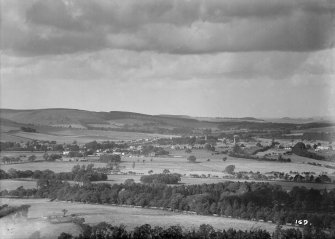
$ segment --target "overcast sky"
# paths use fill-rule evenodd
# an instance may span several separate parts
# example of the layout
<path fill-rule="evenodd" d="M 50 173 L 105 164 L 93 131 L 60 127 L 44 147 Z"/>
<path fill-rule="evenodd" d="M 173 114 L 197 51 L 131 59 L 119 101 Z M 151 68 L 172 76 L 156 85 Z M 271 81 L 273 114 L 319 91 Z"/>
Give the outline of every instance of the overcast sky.
<path fill-rule="evenodd" d="M 335 2 L 330 0 L 135 0 L 1 0 L 1 107 L 22 109 L 63 107 L 100 111 L 122 110 L 153 114 L 178 114 L 200 116 L 241 117 L 245 116 L 264 117 L 301 117 L 335 115 L 335 53 L 334 49 L 335 33 Z"/>

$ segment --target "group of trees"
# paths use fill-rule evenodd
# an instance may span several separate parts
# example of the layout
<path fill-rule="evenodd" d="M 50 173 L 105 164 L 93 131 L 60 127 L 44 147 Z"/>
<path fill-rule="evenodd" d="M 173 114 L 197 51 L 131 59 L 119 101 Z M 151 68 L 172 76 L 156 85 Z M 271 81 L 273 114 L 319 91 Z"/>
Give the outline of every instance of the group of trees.
<path fill-rule="evenodd" d="M 155 155 L 167 155 L 170 153 L 161 147 L 157 147 L 152 145 L 144 145 L 142 149 L 142 153 L 145 155 L 149 155 L 151 153 L 155 153 Z"/>
<path fill-rule="evenodd" d="M 22 155 L 17 157 L 13 157 L 3 156 L 5 157 L 1 158 L 1 162 L 4 164 L 23 163 L 21 162 L 23 162 L 21 158 L 22 157 L 26 157 L 25 155 Z M 30 162 L 34 162 L 37 159 L 36 155 L 31 155 L 28 157 L 28 161 Z"/>
<path fill-rule="evenodd" d="M 178 184 L 178 183 L 181 179 L 181 175 L 176 173 L 172 174 L 166 173 L 161 173 L 163 174 L 159 174 L 145 175 L 140 178 L 140 181 L 143 183 L 154 183 L 171 184 Z"/>
<path fill-rule="evenodd" d="M 26 178 L 38 179 L 53 180 L 51 179 L 58 180 L 68 180 L 80 182 L 99 181 L 107 180 L 107 174 L 105 173 L 99 172 L 95 169 L 93 164 L 86 165 L 79 166 L 79 165 L 74 166 L 71 172 L 64 172 L 56 173 L 50 170 L 43 170 L 45 171 L 35 170 L 36 171 L 26 170 L 22 171 L 11 168 L 7 172 L 0 169 L 0 179 Z"/>
<path fill-rule="evenodd" d="M 319 160 L 323 160 L 326 158 L 323 156 L 310 151 L 307 149 L 305 144 L 301 142 L 298 142 L 297 145 L 296 143 L 292 149 L 292 153 L 293 153 L 300 156 L 314 159 Z"/>
<path fill-rule="evenodd" d="M 229 174 L 234 174 L 235 166 L 236 165 L 230 165 L 226 166 L 226 167 L 224 171 Z"/>
<path fill-rule="evenodd" d="M 189 155 L 191 156 L 188 156 L 187 160 L 192 163 L 195 163 L 196 161 L 196 157 L 193 155 Z"/>
<path fill-rule="evenodd" d="M 215 151 L 215 147 L 212 145 L 208 143 L 207 142 L 204 146 L 205 149 L 209 151 Z"/>
<path fill-rule="evenodd" d="M 218 140 L 218 137 L 209 135 L 206 140 L 205 136 L 201 137 L 189 136 L 178 137 L 166 138 L 160 138 L 155 141 L 155 143 L 157 143 L 161 145 L 194 145 L 196 144 L 205 145 L 206 143 L 214 145 Z"/>
<path fill-rule="evenodd" d="M 266 161 L 283 162 L 291 162 L 291 159 L 289 158 L 285 158 L 281 155 L 277 155 L 279 156 L 275 158 L 271 157 L 267 157 L 265 156 L 261 157 L 253 155 L 246 154 L 240 153 L 230 152 L 228 155 L 232 157 L 238 158 L 242 158 L 255 160 L 260 161 Z"/>
<path fill-rule="evenodd" d="M 243 230 L 237 230 L 232 228 L 220 230 L 215 230 L 210 224 L 202 224 L 196 229 L 194 228 L 190 230 L 177 225 L 164 228 L 147 224 L 135 227 L 132 231 L 127 231 L 125 225 L 115 226 L 102 221 L 101 223 L 91 226 L 87 224 L 79 224 L 82 229 L 82 233 L 78 236 L 75 237 L 70 234 L 62 232 L 57 239 L 89 239 L 93 238 L 106 239 L 142 239 L 146 238 L 157 239 L 221 239 L 292 239 L 330 239 L 334 238 L 334 234 L 328 234 L 320 230 L 316 230 L 308 226 L 300 229 L 283 229 L 279 226 L 277 226 L 275 231 L 271 234 L 265 230 L 259 229 L 254 229 L 242 231 Z"/>
<path fill-rule="evenodd" d="M 120 149 L 124 149 L 128 148 L 128 144 L 124 143 L 118 143 L 111 141 L 105 141 L 101 142 L 93 141 L 85 144 L 84 147 L 86 150 L 87 151 L 105 150 Z"/>
<path fill-rule="evenodd" d="M 273 143 L 271 146 L 266 146 L 253 151 L 252 153 L 248 153 L 244 150 L 238 145 L 236 144 L 228 155 L 232 157 L 243 158 L 256 160 L 261 161 L 268 161 L 287 162 L 291 162 L 291 159 L 289 158 L 285 158 L 281 155 L 277 155 L 279 156 L 275 158 L 271 157 L 267 157 L 265 154 L 263 157 L 260 157 L 255 155 L 259 152 L 264 152 L 273 147 Z"/>
<path fill-rule="evenodd" d="M 92 238 L 109 239 L 113 238 L 118 239 L 143 239 L 147 238 L 156 239 L 197 239 L 201 238 L 206 239 L 253 239 L 271 239 L 270 235 L 267 231 L 259 229 L 245 231 L 233 229 L 223 230 L 215 230 L 211 225 L 205 224 L 200 225 L 198 229 L 194 229 L 190 230 L 184 229 L 180 226 L 172 226 L 165 228 L 158 226 L 152 227 L 151 225 L 147 224 L 135 227 L 132 231 L 127 231 L 125 225 L 114 226 L 105 222 L 92 226 L 85 224 L 81 225 L 83 232 L 79 236 L 75 237 L 67 233 L 62 233 L 57 239 L 88 239 Z"/>
<path fill-rule="evenodd" d="M 159 183 L 143 184 L 133 182 L 128 184 L 114 184 L 112 185 L 104 183 L 94 184 L 87 183 L 82 186 L 76 184 L 71 186 L 69 183 L 53 179 L 42 180 L 37 189 L 26 189 L 20 188 L 8 192 L 6 190 L 1 192 L 2 196 L 43 197 L 54 199 L 76 201 L 93 203 L 126 204 L 147 207 L 161 207 L 172 210 L 189 211 L 193 211 L 199 214 L 209 215 L 212 214 L 235 217 L 236 218 L 263 220 L 281 223 L 292 223 L 298 218 L 303 218 L 311 222 L 314 227 L 335 230 L 335 189 L 330 191 L 322 190 L 308 189 L 301 187 L 295 187 L 289 192 L 283 190 L 280 186 L 267 183 L 243 182 L 228 182 L 213 184 L 171 186 Z"/>
<path fill-rule="evenodd" d="M 36 129 L 29 127 L 21 127 L 20 129 L 24 132 L 36 132 Z"/>
<path fill-rule="evenodd" d="M 50 154 L 50 155 L 47 153 L 46 152 L 43 156 L 43 159 L 47 161 L 55 161 L 57 159 L 61 159 L 62 157 L 62 155 L 60 154 Z"/>
<path fill-rule="evenodd" d="M 298 182 L 306 182 L 323 183 L 331 183 L 331 178 L 324 174 L 318 175 L 320 176 L 315 176 L 311 174 L 307 174 L 304 176 L 298 173 L 293 177 L 289 177 L 290 182 L 291 181 Z"/>
<path fill-rule="evenodd" d="M 121 157 L 120 155 L 110 154 L 104 154 L 100 156 L 99 159 L 101 162 L 108 163 L 120 163 L 121 161 Z"/>
<path fill-rule="evenodd" d="M 61 144 L 57 144 L 56 141 L 45 141 L 31 140 L 33 141 L 28 141 L 24 143 L 12 142 L 8 141 L 4 142 L 0 142 L 0 150 L 5 151 L 63 151 L 64 149 L 63 145 Z"/>
<path fill-rule="evenodd" d="M 5 156 L 1 158 L 1 162 L 4 164 L 7 164 L 18 163 L 22 161 L 20 157 L 11 157 Z"/>

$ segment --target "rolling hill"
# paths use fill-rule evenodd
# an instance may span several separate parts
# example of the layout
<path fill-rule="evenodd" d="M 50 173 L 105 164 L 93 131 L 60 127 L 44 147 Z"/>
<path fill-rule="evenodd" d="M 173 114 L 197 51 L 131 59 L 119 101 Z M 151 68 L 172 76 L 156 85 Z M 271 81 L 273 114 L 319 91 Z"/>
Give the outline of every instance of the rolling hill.
<path fill-rule="evenodd" d="M 56 108 L 52 109 L 21 110 L 5 109 L 0 109 L 0 127 L 2 135 L 7 135 L 11 137 L 21 137 L 23 138 L 33 136 L 33 133 L 28 134 L 21 131 L 21 126 L 32 127 L 37 130 L 35 138 L 43 138 L 40 134 L 63 136 L 78 134 L 83 137 L 87 134 L 98 138 L 102 131 L 115 132 L 131 132 L 151 134 L 179 135 L 184 134 L 200 134 L 208 131 L 219 132 L 226 130 L 239 129 L 237 130 L 246 129 L 256 130 L 263 129 L 288 129 L 292 130 L 304 128 L 313 128 L 333 126 L 333 123 L 323 122 L 293 123 L 285 121 L 280 123 L 272 120 L 264 120 L 251 117 L 237 118 L 228 118 L 194 117 L 182 115 L 152 115 L 130 112 L 117 111 L 103 112 L 98 112 L 73 109 Z M 110 135 L 101 136 L 107 139 Z M 98 133 L 92 134 L 93 131 Z"/>

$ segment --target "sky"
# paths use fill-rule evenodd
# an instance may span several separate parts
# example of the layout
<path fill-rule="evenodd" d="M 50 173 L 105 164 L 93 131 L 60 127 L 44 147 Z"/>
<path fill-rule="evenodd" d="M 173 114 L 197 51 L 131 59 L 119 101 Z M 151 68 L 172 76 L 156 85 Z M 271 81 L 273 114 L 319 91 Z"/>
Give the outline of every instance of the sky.
<path fill-rule="evenodd" d="M 335 34 L 335 2 L 330 0 L 132 0 L 1 0 L 1 56 L 0 107 L 18 109 L 61 108 L 72 108 L 97 111 L 121 110 L 152 114 L 169 114 L 220 117 L 298 117 L 335 116 L 335 52 L 334 48 Z"/>

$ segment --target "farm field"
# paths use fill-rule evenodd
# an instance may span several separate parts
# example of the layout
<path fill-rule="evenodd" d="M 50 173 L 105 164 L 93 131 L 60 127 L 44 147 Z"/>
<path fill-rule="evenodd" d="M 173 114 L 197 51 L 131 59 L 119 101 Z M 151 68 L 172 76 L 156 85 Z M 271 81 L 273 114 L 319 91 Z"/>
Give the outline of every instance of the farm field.
<path fill-rule="evenodd" d="M 120 141 L 136 140 L 138 139 L 160 137 L 170 137 L 170 135 L 153 134 L 147 133 L 133 132 L 111 131 L 98 130 L 78 129 L 57 128 L 47 127 L 37 127 L 37 133 L 26 132 L 18 131 L 14 131 L 2 132 L 1 141 L 16 141 L 18 142 L 30 140 L 44 140 L 55 141 L 58 143 L 71 143 L 76 140 L 80 144 L 82 144 L 96 140 L 101 141 L 113 140 Z"/>
<path fill-rule="evenodd" d="M 7 157 L 15 157 L 13 158 L 20 157 L 22 161 L 22 162 L 26 163 L 29 162 L 28 159 L 29 156 L 34 155 L 36 156 L 36 161 L 44 160 L 43 158 L 44 152 L 38 151 L 34 152 L 26 151 L 2 151 L 1 150 L 0 155 L 1 158 L 6 156 Z M 58 154 L 61 152 L 52 151 L 48 151 L 48 154 Z"/>
<path fill-rule="evenodd" d="M 32 171 L 36 170 L 40 170 L 42 171 L 48 169 L 53 171 L 57 173 L 58 172 L 70 172 L 75 165 L 87 165 L 93 162 L 52 162 L 40 161 L 38 162 L 29 163 L 11 164 L 4 164 L 0 165 L 1 169 L 6 171 L 12 168 L 19 170 L 32 170 Z M 105 167 L 106 163 L 94 162 L 94 166 L 97 167 Z"/>
<path fill-rule="evenodd" d="M 10 205 L 18 205 L 27 204 L 31 205 L 28 214 L 28 218 L 40 219 L 44 228 L 40 228 L 44 231 L 49 231 L 49 226 L 56 227 L 52 230 L 55 231 L 60 230 L 57 227 L 63 227 L 69 230 L 69 226 L 74 224 L 68 223 L 55 225 L 44 222 L 41 217 L 52 215 L 62 215 L 62 209 L 67 209 L 69 214 L 74 214 L 85 218 L 85 222 L 89 224 L 95 224 L 104 221 L 116 225 L 125 224 L 127 230 L 132 230 L 134 227 L 148 223 L 154 226 L 158 226 L 167 227 L 173 225 L 179 225 L 183 228 L 188 229 L 197 228 L 202 224 L 210 224 L 216 229 L 227 229 L 232 227 L 236 229 L 247 230 L 258 228 L 264 229 L 270 232 L 274 231 L 276 225 L 271 223 L 251 221 L 229 218 L 195 215 L 185 215 L 168 211 L 137 208 L 128 208 L 105 205 L 97 205 L 77 203 L 61 202 L 50 202 L 44 199 L 0 199 L 1 203 L 6 203 Z M 1 222 L 3 231 L 3 227 L 8 227 L 11 225 L 4 225 Z M 74 228 L 75 232 L 79 228 Z M 283 226 L 284 228 L 288 228 L 288 226 Z M 35 230 L 39 230 L 39 228 L 34 228 Z M 17 237 L 9 237 L 12 238 L 19 238 Z"/>
<path fill-rule="evenodd" d="M 334 162 L 323 161 L 306 158 L 294 155 L 291 155 L 292 162 L 288 163 L 260 161 L 247 159 L 236 158 L 224 155 L 212 155 L 209 153 L 205 153 L 199 150 L 199 152 L 195 151 L 191 153 L 197 157 L 196 163 L 189 163 L 187 160 L 187 156 L 182 155 L 178 157 L 122 157 L 121 168 L 122 173 L 132 171 L 138 173 L 148 174 L 148 170 L 153 170 L 153 173 L 160 173 L 165 169 L 169 169 L 171 173 L 179 173 L 183 175 L 197 174 L 214 175 L 221 177 L 227 174 L 223 173 L 226 166 L 233 164 L 236 167 L 234 172 L 243 171 L 251 171 L 264 173 L 274 171 L 278 171 L 288 173 L 291 171 L 303 172 L 312 171 L 318 174 L 326 171 L 330 176 L 335 170 L 328 168 L 311 165 L 306 163 L 311 162 L 328 165 L 335 166 Z M 78 164 L 84 164 L 86 165 L 92 163 L 97 167 L 104 167 L 106 163 L 95 162 L 94 160 L 91 162 L 48 162 L 43 161 L 35 162 L 27 162 L 19 164 L 4 164 L 0 165 L 1 169 L 6 170 L 13 168 L 20 170 L 42 170 L 49 169 L 58 172 L 64 172 L 71 171 L 72 167 Z M 17 156 L 25 155 L 28 157 L 33 154 L 41 158 L 43 156 L 33 153 L 21 153 L 17 153 Z M 222 157 L 227 157 L 226 161 L 222 161 Z M 7 156 L 7 153 L 2 153 L 1 156 Z"/>
<path fill-rule="evenodd" d="M 197 157 L 197 163 L 188 163 L 187 158 L 188 154 L 181 150 L 170 150 L 171 156 L 165 157 L 133 157 L 123 156 L 120 166 L 122 173 L 134 172 L 138 175 L 131 174 L 123 175 L 109 175 L 107 183 L 116 184 L 122 183 L 127 179 L 131 178 L 138 182 L 140 181 L 140 175 L 148 175 L 150 170 L 154 173 L 162 173 L 164 169 L 169 169 L 171 173 L 178 173 L 183 176 L 181 182 L 183 184 L 191 184 L 214 183 L 230 180 L 221 178 L 228 175 L 224 171 L 225 167 L 232 164 L 235 165 L 235 172 L 244 171 L 251 171 L 264 173 L 274 171 L 289 173 L 290 171 L 305 172 L 315 172 L 317 175 L 326 172 L 330 178 L 334 179 L 334 175 L 335 170 L 321 166 L 315 166 L 307 163 L 316 163 L 326 165 L 335 166 L 335 162 L 320 161 L 293 155 L 288 156 L 293 160 L 289 163 L 273 162 L 260 161 L 230 157 L 226 155 L 213 155 L 209 152 L 204 150 L 194 150 L 191 154 Z M 88 162 L 59 162 L 61 161 L 51 162 L 42 161 L 36 162 L 28 162 L 17 164 L 4 164 L 0 165 L 1 169 L 7 171 L 12 168 L 19 170 L 44 170 L 48 169 L 57 172 L 68 172 L 72 170 L 73 166 L 78 165 L 86 165 L 93 163 L 95 167 L 105 167 L 106 163 L 97 162 L 97 157 L 92 157 L 92 161 Z M 335 184 L 296 183 L 292 182 L 270 181 L 270 183 L 280 184 L 285 189 L 290 189 L 294 186 L 304 186 L 308 188 L 324 189 L 325 188 L 330 189 L 335 187 Z M 16 157 L 22 155 L 26 155 L 25 159 L 34 153 L 38 159 L 42 159 L 43 153 L 19 152 L 2 152 L 0 156 L 12 156 Z M 11 183 L 5 182 L 2 186 L 11 190 L 15 185 L 22 186 L 27 182 L 15 182 Z M 189 176 L 192 174 L 204 175 L 208 178 L 193 178 Z M 227 157 L 226 161 L 221 160 L 223 157 Z M 239 181 L 247 181 L 243 179 Z"/>
<path fill-rule="evenodd" d="M 27 189 L 37 188 L 36 187 L 36 181 L 32 180 L 19 180 L 8 179 L 4 180 L 0 180 L 0 191 L 5 190 L 13 190 L 17 189 L 17 188 L 22 186 Z"/>
<path fill-rule="evenodd" d="M 225 167 L 232 164 L 235 165 L 235 172 L 242 171 L 251 171 L 264 173 L 274 171 L 278 171 L 288 173 L 291 171 L 303 172 L 312 171 L 318 174 L 325 172 L 332 174 L 335 170 L 323 167 L 319 167 L 312 165 L 306 163 L 311 162 L 335 166 L 335 162 L 321 161 L 315 160 L 294 155 L 289 156 L 293 162 L 288 163 L 264 161 L 260 161 L 248 159 L 236 158 L 225 155 L 211 155 L 211 153 L 200 150 L 195 150 L 190 154 L 185 155 L 183 151 L 181 151 L 180 157 L 153 157 L 151 162 L 151 157 L 123 157 L 123 161 L 122 165 L 126 167 L 122 171 L 132 171 L 147 174 L 149 170 L 153 170 L 153 173 L 161 173 L 163 169 L 168 169 L 173 173 L 188 174 L 206 174 L 216 175 L 220 177 L 226 174 L 224 172 Z M 188 155 L 195 155 L 197 158 L 196 163 L 189 163 L 187 160 Z M 221 160 L 223 157 L 227 157 L 226 161 Z M 175 156 L 179 153 L 173 152 Z M 135 162 L 135 167 L 133 168 L 133 162 Z"/>

